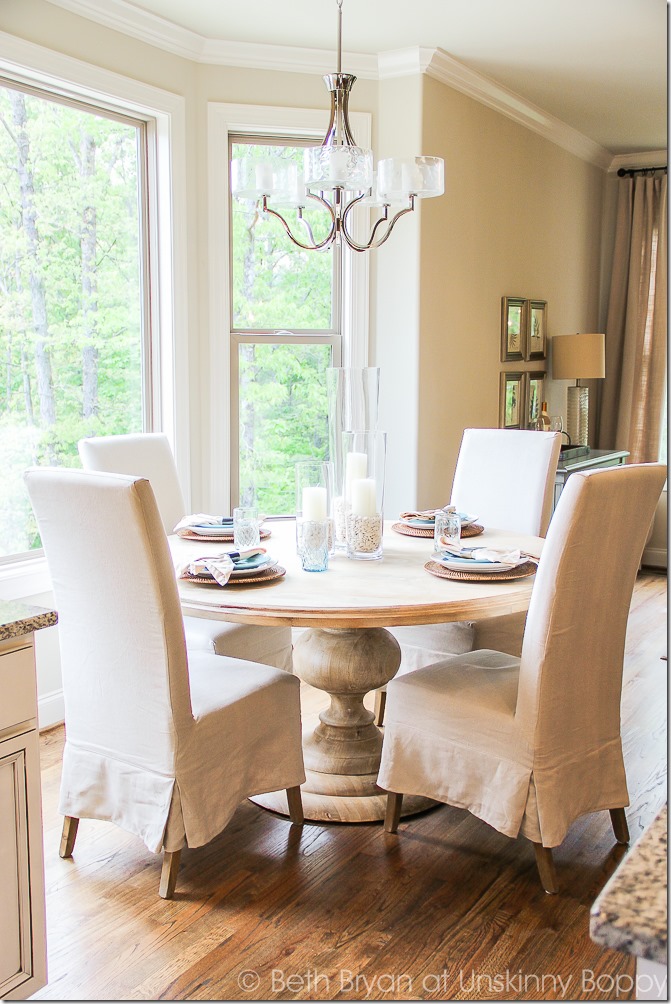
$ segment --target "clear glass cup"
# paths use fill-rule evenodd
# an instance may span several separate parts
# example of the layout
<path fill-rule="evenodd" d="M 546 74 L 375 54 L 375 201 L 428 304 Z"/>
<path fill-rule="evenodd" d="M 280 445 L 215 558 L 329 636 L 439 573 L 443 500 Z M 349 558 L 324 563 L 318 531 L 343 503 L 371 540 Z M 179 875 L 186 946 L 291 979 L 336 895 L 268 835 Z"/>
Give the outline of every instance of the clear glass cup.
<path fill-rule="evenodd" d="M 233 510 L 233 525 L 234 543 L 235 549 L 239 550 L 259 546 L 260 542 L 260 536 L 258 510 L 256 507 L 248 507 L 235 507 Z"/>
<path fill-rule="evenodd" d="M 330 519 L 309 520 L 304 519 L 297 522 L 297 548 L 303 570 L 313 572 L 319 572 L 328 570 L 329 546 L 329 533 L 331 526 Z"/>
<path fill-rule="evenodd" d="M 550 420 L 549 431 L 556 431 L 561 433 L 563 430 L 563 420 L 561 415 L 550 416 Z"/>
<path fill-rule="evenodd" d="M 439 553 L 443 551 L 446 543 L 457 549 L 461 548 L 461 517 L 456 513 L 440 512 L 436 514 L 434 528 L 434 553 Z"/>

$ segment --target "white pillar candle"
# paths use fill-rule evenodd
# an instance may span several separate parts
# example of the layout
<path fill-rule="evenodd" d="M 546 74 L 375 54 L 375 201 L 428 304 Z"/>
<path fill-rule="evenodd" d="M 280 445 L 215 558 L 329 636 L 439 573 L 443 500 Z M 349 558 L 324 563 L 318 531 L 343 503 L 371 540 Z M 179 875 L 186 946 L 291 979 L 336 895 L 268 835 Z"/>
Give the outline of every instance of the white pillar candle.
<path fill-rule="evenodd" d="M 313 521 L 318 521 L 326 519 L 327 515 L 327 492 L 325 487 L 319 486 L 303 488 L 302 496 L 303 519 Z"/>
<path fill-rule="evenodd" d="M 376 514 L 376 484 L 374 479 L 370 478 L 362 478 L 360 479 L 353 479 L 351 484 L 352 500 L 352 514 L 359 516 L 372 516 Z"/>
<path fill-rule="evenodd" d="M 365 479 L 367 474 L 367 467 L 368 459 L 366 453 L 349 452 L 346 456 L 346 464 L 345 481 L 346 487 L 345 494 L 347 499 L 351 499 L 351 487 L 353 479 Z"/>

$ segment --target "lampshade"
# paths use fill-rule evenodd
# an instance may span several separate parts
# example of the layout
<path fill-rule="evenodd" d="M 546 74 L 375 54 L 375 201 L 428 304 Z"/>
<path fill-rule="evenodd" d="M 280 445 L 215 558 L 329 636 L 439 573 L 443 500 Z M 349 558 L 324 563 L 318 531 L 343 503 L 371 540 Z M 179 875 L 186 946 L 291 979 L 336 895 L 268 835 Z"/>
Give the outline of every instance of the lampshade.
<path fill-rule="evenodd" d="M 552 341 L 552 373 L 553 379 L 592 379 L 605 377 L 605 335 L 601 333 L 581 333 L 576 334 L 553 336 Z"/>

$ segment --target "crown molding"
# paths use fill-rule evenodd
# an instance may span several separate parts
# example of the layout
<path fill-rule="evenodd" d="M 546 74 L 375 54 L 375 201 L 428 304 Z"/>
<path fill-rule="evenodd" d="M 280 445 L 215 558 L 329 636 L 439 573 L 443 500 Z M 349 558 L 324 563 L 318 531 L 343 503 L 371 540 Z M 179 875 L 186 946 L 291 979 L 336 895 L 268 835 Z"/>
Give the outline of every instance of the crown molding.
<path fill-rule="evenodd" d="M 610 169 L 613 158 L 611 153 L 563 122 L 496 81 L 472 69 L 439 48 L 413 47 L 378 54 L 344 54 L 344 62 L 349 72 L 366 79 L 385 79 L 402 76 L 427 74 L 515 121 L 582 159 L 605 170 Z M 105 0 L 104 6 L 99 0 L 47 0 L 52 4 L 195 62 L 267 70 L 316 74 L 327 72 L 333 61 L 333 52 L 325 50 L 209 39 L 138 8 L 125 0 Z"/>
<path fill-rule="evenodd" d="M 651 151 L 618 155 L 613 157 L 608 169 L 609 172 L 615 172 L 621 168 L 628 169 L 661 167 L 667 165 L 668 150 L 660 150 L 656 151 Z"/>
<path fill-rule="evenodd" d="M 312 49 L 268 44 L 260 44 L 207 38 L 151 13 L 141 10 L 126 0 L 106 0 L 103 6 L 99 0 L 48 0 L 51 4 L 189 60 L 208 64 L 321 75 L 334 67 L 335 59 L 333 50 Z M 343 61 L 348 71 L 361 78 L 376 79 L 378 74 L 378 61 L 376 55 L 343 53 Z"/>
<path fill-rule="evenodd" d="M 385 67 L 384 75 L 400 75 L 406 66 L 405 72 L 424 72 L 429 76 L 461 92 L 540 135 L 583 160 L 604 170 L 608 169 L 612 160 L 612 154 L 595 142 L 546 111 L 489 77 L 470 68 L 441 49 L 421 49 L 417 50 L 405 50 L 407 54 L 404 62 L 401 50 L 391 54 L 394 58 Z M 424 68 L 411 70 L 411 66 Z"/>

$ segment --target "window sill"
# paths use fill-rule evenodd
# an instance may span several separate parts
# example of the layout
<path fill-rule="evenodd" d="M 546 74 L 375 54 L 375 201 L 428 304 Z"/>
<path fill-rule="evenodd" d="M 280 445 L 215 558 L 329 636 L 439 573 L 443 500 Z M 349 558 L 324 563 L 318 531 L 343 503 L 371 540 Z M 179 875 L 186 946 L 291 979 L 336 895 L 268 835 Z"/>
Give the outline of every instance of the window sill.
<path fill-rule="evenodd" d="M 50 591 L 52 587 L 46 559 L 42 553 L 38 555 L 9 561 L 0 565 L 0 599 L 7 600 L 20 599 Z"/>

